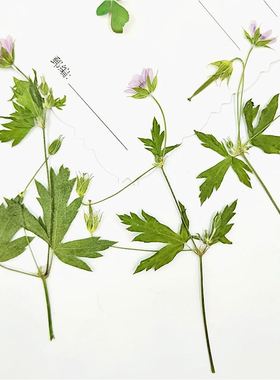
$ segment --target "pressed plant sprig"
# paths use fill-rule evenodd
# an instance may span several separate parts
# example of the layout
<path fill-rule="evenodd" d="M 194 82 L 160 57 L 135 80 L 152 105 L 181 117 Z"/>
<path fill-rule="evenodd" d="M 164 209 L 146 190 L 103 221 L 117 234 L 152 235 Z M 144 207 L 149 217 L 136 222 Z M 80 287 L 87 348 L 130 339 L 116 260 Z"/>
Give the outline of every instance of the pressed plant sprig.
<path fill-rule="evenodd" d="M 280 210 L 279 206 L 258 173 L 249 160 L 248 156 L 250 150 L 256 147 L 268 154 L 280 154 L 280 136 L 266 134 L 265 131 L 278 119 L 280 115 L 276 115 L 278 108 L 279 94 L 274 95 L 264 107 L 256 106 L 251 99 L 244 103 L 244 97 L 245 75 L 249 59 L 254 49 L 264 47 L 268 48 L 277 39 L 270 37 L 272 31 L 262 32 L 254 21 L 250 26 L 249 31 L 244 31 L 245 38 L 249 41 L 250 47 L 244 59 L 236 57 L 231 60 L 223 61 L 219 61 L 219 67 L 216 73 L 211 76 L 203 85 L 199 87 L 189 99 L 190 100 L 208 87 L 214 80 L 229 80 L 233 72 L 233 65 L 235 62 L 240 63 L 242 68 L 238 85 L 235 102 L 236 122 L 236 140 L 234 142 L 229 138 L 224 141 L 218 141 L 213 135 L 195 131 L 196 135 L 199 139 L 203 146 L 214 151 L 223 157 L 217 164 L 199 174 L 198 177 L 205 180 L 200 186 L 200 197 L 201 203 L 205 202 L 212 194 L 214 190 L 218 190 L 221 185 L 227 171 L 231 168 L 235 173 L 240 182 L 248 187 L 252 188 L 250 175 L 254 175 L 266 193 L 277 212 L 280 214 Z M 243 134 L 247 137 L 242 139 Z M 244 133 L 241 133 L 243 128 Z"/>
<path fill-rule="evenodd" d="M 209 359 L 211 372 L 214 373 L 215 369 L 211 348 L 207 324 L 204 294 L 203 259 L 204 254 L 209 250 L 211 246 L 220 242 L 226 244 L 232 244 L 226 236 L 233 226 L 230 221 L 234 215 L 237 201 L 225 207 L 222 211 L 217 213 L 211 223 L 208 231 L 205 231 L 201 234 L 194 234 L 190 232 L 189 225 L 189 219 L 187 215 L 185 206 L 177 199 L 164 167 L 166 156 L 181 144 L 167 146 L 167 124 L 165 114 L 161 105 L 154 95 L 157 85 L 157 75 L 154 75 L 152 69 L 144 69 L 140 75 L 135 75 L 130 83 L 126 92 L 136 99 L 152 98 L 161 112 L 165 129 L 163 131 L 155 117 L 153 121 L 150 138 L 138 138 L 149 152 L 153 155 L 154 163 L 152 167 L 143 173 L 130 183 L 122 188 L 118 191 L 96 202 L 92 201 L 85 202 L 84 205 L 89 207 L 89 214 L 92 213 L 92 205 L 103 202 L 114 197 L 126 189 L 154 169 L 160 169 L 180 215 L 181 223 L 179 232 L 175 232 L 169 227 L 159 222 L 157 219 L 143 211 L 140 217 L 134 213 L 127 215 L 118 215 L 123 224 L 129 225 L 127 230 L 138 233 L 134 240 L 148 243 L 153 242 L 164 243 L 163 247 L 159 249 L 145 249 L 115 246 L 113 248 L 137 251 L 144 251 L 153 253 L 153 255 L 143 261 L 136 267 L 135 274 L 144 270 L 154 269 L 156 270 L 169 263 L 181 252 L 194 252 L 199 258 L 200 288 L 202 315 L 207 348 Z"/>
<path fill-rule="evenodd" d="M 153 242 L 164 243 L 165 245 L 148 258 L 140 262 L 135 271 L 135 273 L 145 270 L 155 269 L 156 270 L 169 263 L 181 252 L 185 250 L 195 253 L 199 258 L 200 286 L 200 290 L 202 313 L 205 336 L 211 372 L 215 374 L 215 367 L 211 349 L 206 316 L 203 273 L 203 256 L 211 246 L 219 242 L 230 244 L 231 242 L 225 237 L 232 227 L 229 222 L 233 217 L 237 201 L 233 202 L 230 206 L 226 206 L 222 212 L 217 213 L 212 222 L 209 231 L 206 231 L 202 234 L 191 234 L 189 227 L 189 219 L 187 215 L 185 206 L 178 200 L 165 170 L 165 160 L 168 153 L 180 146 L 180 144 L 167 146 L 167 123 L 165 114 L 163 108 L 160 103 L 153 94 L 157 86 L 157 75 L 154 75 L 152 69 L 144 69 L 140 76 L 136 75 L 129 84 L 128 91 L 134 99 L 143 99 L 151 97 L 158 107 L 163 118 L 164 130 L 162 131 L 156 119 L 154 117 L 151 133 L 151 138 L 139 138 L 147 150 L 152 153 L 154 160 L 154 166 L 159 167 L 179 213 L 181 221 L 181 225 L 178 234 L 152 216 L 143 211 L 141 217 L 134 213 L 130 213 L 130 215 L 118 215 L 123 224 L 128 225 L 128 230 L 138 234 L 133 240 L 148 243 Z"/>
<path fill-rule="evenodd" d="M 60 109 L 65 105 L 66 97 L 60 98 L 54 98 L 52 90 L 43 77 L 39 82 L 35 69 L 32 78 L 26 75 L 14 64 L 14 45 L 11 37 L 1 41 L 0 66 L 4 68 L 12 68 L 22 75 L 23 79 L 14 78 L 13 95 L 11 99 L 15 112 L 8 116 L 1 116 L 1 118 L 8 120 L 0 131 L 0 139 L 2 143 L 11 142 L 13 146 L 20 144 L 31 130 L 36 127 L 42 129 L 42 146 L 44 161 L 38 168 L 21 193 L 13 199 L 6 199 L 6 204 L 0 205 L 0 261 L 5 262 L 19 256 L 28 248 L 34 262 L 36 270 L 34 273 L 15 268 L 11 268 L 1 264 L 2 268 L 22 274 L 39 278 L 42 282 L 46 301 L 50 341 L 54 338 L 51 307 L 47 283 L 47 279 L 50 275 L 54 257 L 67 264 L 88 271 L 92 270 L 82 258 L 97 258 L 101 256 L 101 252 L 112 246 L 115 242 L 104 240 L 94 236 L 65 242 L 64 238 L 82 205 L 85 194 L 89 186 L 91 177 L 84 174 L 75 178 L 71 179 L 69 169 L 62 166 L 57 172 L 49 166 L 49 161 L 60 149 L 62 142 L 62 135 L 48 145 L 46 134 L 48 113 L 53 107 Z M 26 206 L 24 200 L 26 192 L 34 182 L 38 193 L 38 200 L 42 209 L 42 215 L 38 217 L 33 215 Z M 47 244 L 46 264 L 42 267 L 36 256 L 30 243 L 36 237 Z M 35 180 L 37 175 L 44 166 L 46 170 L 47 186 Z M 73 201 L 69 202 L 75 183 L 78 196 Z M 13 240 L 14 235 L 23 229 L 23 236 Z"/>
<path fill-rule="evenodd" d="M 109 14 L 111 17 L 111 26 L 112 30 L 116 33 L 123 33 L 123 30 L 125 25 L 129 20 L 129 14 L 127 10 L 119 3 L 119 0 L 104 0 L 98 7 L 96 11 L 97 16 L 103 16 Z"/>

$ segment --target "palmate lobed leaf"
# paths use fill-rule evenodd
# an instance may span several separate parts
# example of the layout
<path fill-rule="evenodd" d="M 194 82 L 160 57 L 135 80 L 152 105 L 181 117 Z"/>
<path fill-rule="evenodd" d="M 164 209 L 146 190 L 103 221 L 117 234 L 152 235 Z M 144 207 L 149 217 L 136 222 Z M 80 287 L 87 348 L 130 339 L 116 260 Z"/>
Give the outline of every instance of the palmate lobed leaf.
<path fill-rule="evenodd" d="M 204 171 L 197 176 L 197 178 L 202 178 L 206 180 L 200 185 L 200 195 L 199 195 L 201 203 L 202 204 L 211 196 L 214 190 L 218 190 L 221 185 L 222 182 L 226 173 L 230 167 L 231 165 L 231 157 L 228 157 L 218 163 L 205 171 Z"/>
<path fill-rule="evenodd" d="M 228 152 L 224 144 L 218 141 L 214 136 L 210 134 L 206 134 L 195 130 L 194 132 L 201 142 L 204 147 L 208 148 L 225 157 L 228 157 Z"/>
<path fill-rule="evenodd" d="M 9 120 L 9 121 L 1 125 L 5 128 L 0 131 L 0 142 L 12 142 L 12 146 L 19 144 L 27 135 L 35 125 L 37 118 L 41 116 L 43 111 L 43 101 L 36 85 L 36 75 L 34 80 L 20 80 L 14 77 L 13 95 L 11 100 L 14 108 L 14 112 L 10 116 L 1 118 Z"/>
<path fill-rule="evenodd" d="M 144 143 L 145 149 L 146 149 L 152 153 L 154 157 L 156 162 L 161 159 L 167 154 L 171 152 L 173 150 L 180 146 L 180 144 L 172 145 L 174 146 L 169 146 L 164 149 L 163 145 L 164 141 L 165 132 L 161 129 L 160 124 L 158 123 L 156 118 L 154 118 L 153 121 L 153 125 L 151 131 L 151 138 L 139 138 L 140 141 Z"/>
<path fill-rule="evenodd" d="M 233 223 L 229 223 L 232 218 L 234 217 L 237 204 L 237 200 L 231 204 L 226 206 L 221 212 L 217 212 L 212 221 L 209 232 L 208 233 L 209 239 L 208 244 L 211 245 L 215 244 L 219 242 L 223 243 L 224 244 L 232 244 L 232 243 L 226 236 L 228 232 L 232 229 L 233 225 Z"/>
<path fill-rule="evenodd" d="M 270 135 L 266 135 L 262 134 L 253 139 L 252 142 L 254 146 L 259 148 L 264 152 L 270 154 L 279 154 L 280 152 L 280 136 Z"/>
<path fill-rule="evenodd" d="M 200 185 L 200 195 L 199 195 L 201 203 L 202 204 L 211 196 L 214 190 L 218 190 L 226 174 L 230 167 L 231 167 L 238 177 L 239 180 L 245 185 L 251 188 L 251 182 L 248 173 L 251 173 L 251 170 L 247 164 L 241 160 L 229 154 L 227 150 L 225 145 L 217 140 L 213 135 L 195 131 L 196 135 L 201 141 L 203 146 L 212 150 L 224 157 L 224 159 L 208 169 L 199 174 L 196 178 L 202 178 L 206 180 Z"/>
<path fill-rule="evenodd" d="M 126 228 L 130 231 L 138 233 L 133 240 L 147 243 L 154 242 L 165 243 L 166 245 L 160 249 L 152 256 L 142 261 L 136 269 L 135 273 L 145 270 L 148 270 L 153 268 L 156 270 L 172 261 L 176 256 L 179 253 L 184 249 L 184 244 L 189 240 L 190 236 L 189 232 L 185 227 L 181 227 L 179 235 L 167 226 L 161 223 L 155 218 L 142 210 L 141 217 L 134 213 L 119 215 L 121 222 L 130 227 Z M 188 228 L 188 221 L 184 206 L 181 205 L 183 216 L 185 219 L 185 224 Z"/>
<path fill-rule="evenodd" d="M 20 216 L 20 211 L 18 207 L 15 207 L 13 202 L 7 199 L 7 207 L 3 204 L 0 205 L 0 262 L 6 261 L 16 257 L 23 253 L 28 245 L 32 240 L 33 238 L 29 236 L 25 236 L 12 240 L 16 233 L 21 229 Z"/>
<path fill-rule="evenodd" d="M 279 98 L 279 94 L 275 94 L 264 109 L 260 113 L 259 110 L 260 106 L 255 107 L 252 100 L 247 101 L 243 109 L 243 113 L 245 120 L 250 143 L 254 146 L 260 149 L 264 152 L 270 154 L 280 154 L 280 136 L 268 135 L 264 134 L 265 130 L 269 127 L 274 120 L 278 107 Z M 254 122 L 259 114 L 259 117 L 257 121 L 256 126 L 254 126 Z"/>
<path fill-rule="evenodd" d="M 23 208 L 21 223 L 28 230 L 46 241 L 51 247 L 55 255 L 63 262 L 81 269 L 87 270 L 91 270 L 89 266 L 82 260 L 78 257 L 96 258 L 102 256 L 99 252 L 105 250 L 116 243 L 114 241 L 102 240 L 98 237 L 93 237 L 66 242 L 62 242 L 65 236 L 78 212 L 83 200 L 81 196 L 68 203 L 75 183 L 75 179 L 70 179 L 70 173 L 69 169 L 62 166 L 57 173 L 51 168 L 50 174 L 51 190 L 45 187 L 41 183 L 36 182 L 37 189 L 39 195 L 38 199 L 43 211 L 43 218 L 37 218 L 30 213 L 26 207 L 18 205 Z"/>

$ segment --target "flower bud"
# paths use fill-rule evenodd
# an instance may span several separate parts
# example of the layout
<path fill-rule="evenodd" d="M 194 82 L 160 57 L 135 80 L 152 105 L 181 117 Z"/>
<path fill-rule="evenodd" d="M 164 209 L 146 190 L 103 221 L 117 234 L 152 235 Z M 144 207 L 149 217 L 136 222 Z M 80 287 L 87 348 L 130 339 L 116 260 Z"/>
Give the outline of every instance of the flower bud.
<path fill-rule="evenodd" d="M 79 197 L 84 197 L 84 196 L 86 193 L 90 184 L 92 177 L 92 176 L 86 173 L 83 173 L 83 174 L 77 177 L 77 180 L 76 191 Z"/>
<path fill-rule="evenodd" d="M 7 68 L 12 66 L 14 62 L 14 42 L 11 36 L 9 36 L 4 39 L 0 39 L 0 68 Z"/>
<path fill-rule="evenodd" d="M 91 203 L 89 203 L 89 208 L 88 213 L 84 213 L 84 218 L 86 225 L 87 229 L 92 236 L 94 232 L 95 232 L 99 225 L 101 220 L 101 217 L 99 213 L 93 211 Z"/>
<path fill-rule="evenodd" d="M 49 155 L 55 155 L 59 150 L 62 144 L 63 138 L 63 136 L 58 136 L 60 137 L 56 139 L 49 145 L 48 150 Z"/>

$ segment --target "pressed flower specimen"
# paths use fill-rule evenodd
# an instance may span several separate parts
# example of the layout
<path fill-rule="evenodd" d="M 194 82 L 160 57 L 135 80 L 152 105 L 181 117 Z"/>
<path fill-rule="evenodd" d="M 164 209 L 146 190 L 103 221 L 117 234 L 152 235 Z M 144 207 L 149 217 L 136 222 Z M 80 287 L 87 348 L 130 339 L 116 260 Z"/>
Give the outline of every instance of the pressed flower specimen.
<path fill-rule="evenodd" d="M 141 251 L 152 252 L 151 256 L 141 261 L 137 267 L 135 273 L 152 269 L 157 270 L 171 262 L 179 253 L 186 252 L 192 252 L 196 254 L 199 260 L 200 282 L 201 302 L 203 322 L 211 371 L 215 373 L 215 368 L 211 349 L 206 317 L 206 312 L 204 294 L 203 258 L 212 246 L 218 243 L 231 244 L 227 236 L 233 225 L 231 220 L 235 214 L 235 210 L 237 201 L 235 201 L 216 214 L 212 220 L 208 229 L 201 233 L 193 233 L 191 230 L 189 220 L 185 206 L 177 199 L 165 169 L 165 162 L 168 154 L 178 148 L 180 144 L 171 145 L 167 145 L 167 124 L 165 114 L 161 105 L 154 95 L 157 85 L 157 77 L 151 69 L 144 69 L 140 75 L 135 75 L 130 83 L 126 91 L 132 98 L 139 99 L 151 98 L 155 103 L 159 109 L 163 119 L 164 129 L 161 128 L 155 117 L 153 120 L 151 132 L 151 136 L 147 138 L 138 138 L 144 145 L 145 149 L 151 153 L 154 161 L 152 166 L 130 183 L 115 193 L 95 202 L 90 201 L 85 204 L 89 207 L 93 204 L 97 204 L 109 200 L 123 191 L 147 174 L 155 170 L 160 170 L 176 207 L 180 218 L 178 231 L 175 231 L 146 212 L 142 210 L 140 216 L 132 212 L 129 214 L 119 215 L 121 222 L 126 225 L 128 230 L 135 233 L 134 241 L 146 243 L 161 243 L 162 247 L 157 250 L 114 246 L 112 248 Z"/>
<path fill-rule="evenodd" d="M 225 175 L 230 168 L 234 171 L 240 182 L 251 188 L 251 181 L 250 176 L 254 175 L 266 193 L 277 212 L 280 214 L 280 209 L 270 192 L 258 173 L 249 160 L 248 156 L 251 149 L 257 148 L 268 154 L 280 154 L 280 136 L 277 136 L 265 133 L 268 128 L 280 117 L 277 115 L 279 94 L 275 94 L 263 108 L 259 105 L 255 106 L 254 102 L 250 99 L 244 102 L 244 97 L 245 75 L 248 63 L 254 49 L 264 47 L 268 48 L 276 39 L 271 36 L 272 31 L 262 32 L 255 22 L 252 22 L 248 31 L 244 31 L 245 38 L 249 41 L 250 47 L 245 59 L 238 57 L 225 61 L 220 61 L 217 72 L 212 75 L 203 85 L 199 87 L 189 99 L 190 100 L 208 87 L 214 80 L 229 80 L 233 72 L 233 63 L 241 63 L 241 72 L 237 90 L 235 102 L 236 124 L 236 137 L 235 141 L 228 139 L 225 141 L 218 141 L 213 135 L 195 131 L 196 135 L 199 139 L 203 146 L 214 151 L 219 154 L 222 158 L 217 164 L 199 174 L 198 177 L 205 180 L 200 186 L 200 197 L 201 203 L 205 202 L 212 194 L 214 190 L 218 190 L 221 185 Z"/>
<path fill-rule="evenodd" d="M 102 252 L 115 243 L 95 236 L 65 242 L 64 238 L 82 205 L 83 199 L 90 183 L 91 177 L 85 174 L 77 178 L 70 178 L 70 171 L 62 165 L 58 171 L 49 166 L 49 161 L 60 149 L 62 142 L 61 135 L 50 144 L 47 143 L 46 133 L 48 112 L 53 108 L 61 109 L 65 105 L 66 97 L 60 98 L 55 98 L 52 91 L 43 77 L 39 82 L 35 69 L 32 77 L 25 74 L 14 64 L 14 47 L 11 39 L 1 40 L 1 67 L 9 67 L 20 73 L 22 78 L 14 78 L 13 95 L 11 100 L 14 110 L 10 116 L 0 116 L 6 120 L 0 131 L 0 139 L 1 143 L 10 142 L 15 146 L 22 142 L 31 130 L 36 127 L 42 130 L 42 148 L 44 160 L 27 184 L 22 192 L 13 199 L 6 199 L 6 204 L 0 205 L 0 267 L 18 273 L 40 279 L 42 282 L 46 300 L 50 341 L 54 338 L 50 299 L 48 291 L 47 280 L 50 274 L 54 257 L 64 263 L 88 271 L 92 270 L 82 258 L 99 258 Z M 2 263 L 12 259 L 23 253 L 28 248 L 35 265 L 35 273 L 7 266 Z M 34 182 L 36 186 L 38 195 L 38 200 L 42 210 L 41 216 L 36 216 L 31 213 L 25 204 L 25 195 L 28 189 Z M 40 251 L 40 260 L 32 247 L 31 242 L 35 237 L 41 239 L 46 246 L 45 264 L 41 266 L 42 254 Z M 46 185 L 36 181 L 36 176 L 44 167 L 46 171 Z M 77 197 L 70 202 L 70 197 L 77 182 Z M 22 229 L 22 236 L 13 240 L 13 237 Z"/>
<path fill-rule="evenodd" d="M 109 14 L 111 17 L 111 26 L 112 30 L 116 33 L 123 33 L 123 29 L 125 25 L 129 20 L 129 14 L 125 8 L 121 5 L 120 6 L 119 0 L 104 0 L 98 7 L 96 11 L 97 16 L 103 16 Z"/>

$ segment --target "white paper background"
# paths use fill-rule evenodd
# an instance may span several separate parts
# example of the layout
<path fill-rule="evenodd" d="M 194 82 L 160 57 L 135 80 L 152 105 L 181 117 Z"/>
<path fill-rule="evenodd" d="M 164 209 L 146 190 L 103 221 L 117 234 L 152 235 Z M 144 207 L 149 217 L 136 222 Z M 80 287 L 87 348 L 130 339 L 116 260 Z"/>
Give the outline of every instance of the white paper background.
<path fill-rule="evenodd" d="M 208 63 L 245 54 L 249 46 L 242 35 L 242 29 L 255 19 L 266 29 L 273 29 L 274 35 L 280 35 L 279 20 L 261 0 L 204 0 L 204 4 L 215 16 L 240 48 L 240 52 L 196 0 L 127 0 L 122 2 L 129 10 L 132 19 L 123 35 L 112 34 L 107 17 L 95 17 L 98 0 L 40 2 L 33 0 L 16 0 L 1 3 L 0 36 L 12 35 L 16 40 L 16 63 L 28 73 L 32 67 L 45 76 L 57 95 L 67 94 L 68 102 L 64 112 L 56 111 L 50 120 L 49 139 L 64 134 L 63 148 L 51 164 L 57 168 L 63 163 L 69 167 L 74 175 L 81 170 L 95 174 L 89 196 L 96 200 L 111 193 L 151 166 L 151 158 L 136 138 L 148 135 L 154 115 L 161 117 L 151 100 L 138 101 L 128 98 L 123 91 L 132 75 L 150 66 L 160 75 L 157 95 L 167 113 L 170 143 L 183 142 L 182 147 L 168 157 L 166 168 L 179 199 L 186 203 L 194 232 L 206 229 L 212 213 L 239 197 L 235 226 L 230 235 L 234 245 L 214 247 L 205 258 L 205 283 L 209 329 L 217 372 L 216 378 L 276 379 L 280 377 L 279 355 L 280 335 L 280 283 L 279 218 L 260 186 L 253 179 L 253 191 L 238 182 L 232 173 L 228 174 L 220 190 L 201 208 L 198 199 L 198 181 L 195 176 L 217 161 L 217 155 L 203 148 L 192 134 L 194 129 L 208 131 L 222 138 L 234 135 L 233 93 L 236 87 L 236 78 L 227 86 L 213 86 L 189 103 L 186 99 L 209 74 Z M 56 261 L 49 282 L 56 340 L 48 342 L 45 304 L 42 287 L 39 281 L 2 270 L 0 277 L 0 377 L 12 379 L 59 378 L 67 379 L 128 378 L 139 379 L 210 378 L 199 299 L 198 259 L 192 254 L 181 254 L 169 265 L 157 272 L 151 271 L 133 275 L 134 268 L 146 254 L 111 250 L 101 259 L 91 261 L 94 273 L 86 273 Z M 113 199 L 100 205 L 103 221 L 98 233 L 129 247 L 132 237 L 119 222 L 115 214 L 144 209 L 172 227 L 177 228 L 179 219 L 168 190 L 158 171 Z M 0 195 L 10 197 L 20 192 L 43 159 L 40 129 L 37 129 L 19 146 L 12 149 L 7 143 L 0 146 L 1 178 Z M 249 63 L 245 99 L 253 97 L 256 103 L 265 104 L 279 89 L 279 44 L 274 44 L 274 50 L 258 49 Z M 127 145 L 128 152 L 121 147 L 71 90 L 49 62 L 57 54 L 72 70 L 70 82 Z M 279 157 L 266 155 L 252 151 L 252 160 L 275 196 L 279 200 Z M 12 71 L 0 70 L 0 114 L 8 114 Z M 67 236 L 72 239 L 85 236 L 82 213 Z M 32 262 L 27 252 L 10 264 L 32 269 Z M 28 195 L 28 203 L 34 212 L 40 212 L 33 188 Z M 35 243 L 36 255 L 44 262 L 45 248 Z M 280 14 L 280 6 L 278 0 L 269 0 L 270 5 Z M 39 178 L 45 182 L 44 171 Z"/>

